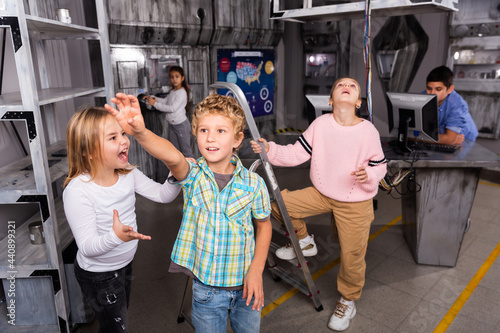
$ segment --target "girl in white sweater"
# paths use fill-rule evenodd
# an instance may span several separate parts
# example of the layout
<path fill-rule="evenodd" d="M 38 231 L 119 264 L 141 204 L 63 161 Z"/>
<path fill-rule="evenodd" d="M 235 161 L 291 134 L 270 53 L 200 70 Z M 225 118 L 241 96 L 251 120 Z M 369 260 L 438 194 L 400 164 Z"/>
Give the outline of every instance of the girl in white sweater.
<path fill-rule="evenodd" d="M 143 98 L 149 105 L 153 106 L 158 110 L 166 113 L 166 118 L 168 125 L 168 139 L 178 150 L 182 152 L 185 157 L 194 157 L 191 147 L 191 126 L 186 114 L 190 107 L 189 102 L 189 88 L 186 81 L 183 68 L 179 66 L 172 66 L 169 71 L 169 75 L 172 88 L 166 98 L 158 98 L 154 96 L 147 96 Z"/>
<path fill-rule="evenodd" d="M 114 117 L 101 107 L 89 107 L 77 112 L 70 120 L 67 127 L 67 144 L 69 171 L 63 194 L 64 211 L 78 247 L 75 263 L 75 274 L 86 300 L 93 309 L 100 324 L 100 332 L 127 332 L 127 310 L 129 303 L 132 275 L 132 260 L 137 249 L 139 239 L 148 240 L 152 238 L 137 232 L 135 208 L 135 192 L 151 200 L 164 203 L 171 202 L 179 193 L 180 187 L 168 183 L 160 184 L 153 181 L 128 163 L 128 152 L 130 141 Z"/>

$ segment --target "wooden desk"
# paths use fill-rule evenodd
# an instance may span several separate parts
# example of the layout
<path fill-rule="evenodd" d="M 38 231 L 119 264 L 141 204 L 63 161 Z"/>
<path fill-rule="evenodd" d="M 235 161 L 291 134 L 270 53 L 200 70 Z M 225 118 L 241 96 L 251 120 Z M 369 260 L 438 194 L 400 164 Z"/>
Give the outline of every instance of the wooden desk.
<path fill-rule="evenodd" d="M 454 153 L 424 152 L 402 155 L 397 155 L 388 143 L 392 139 L 382 138 L 384 152 L 386 157 L 389 161 L 388 166 L 392 168 L 403 169 L 413 168 L 415 172 L 413 181 L 421 187 L 419 191 L 413 191 L 403 196 L 401 201 L 404 235 L 416 262 L 423 264 L 455 267 L 464 234 L 467 228 L 481 169 L 485 167 L 495 167 L 500 166 L 500 158 L 492 152 L 476 143 L 464 143 L 463 149 Z M 402 184 L 404 189 L 412 181 L 407 178 Z"/>

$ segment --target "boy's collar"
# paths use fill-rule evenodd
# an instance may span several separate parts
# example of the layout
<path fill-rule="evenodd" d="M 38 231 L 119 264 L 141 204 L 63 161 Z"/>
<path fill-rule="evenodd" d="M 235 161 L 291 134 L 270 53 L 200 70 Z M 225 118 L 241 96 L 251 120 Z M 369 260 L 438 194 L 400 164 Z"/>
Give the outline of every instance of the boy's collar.
<path fill-rule="evenodd" d="M 233 154 L 230 161 L 233 165 L 234 163 L 236 167 L 233 173 L 233 175 L 235 174 L 239 174 L 242 170 L 243 166 L 240 159 L 239 158 L 236 154 Z M 197 160 L 198 164 L 202 170 L 206 171 L 205 172 L 213 175 L 213 172 L 208 165 L 208 164 L 206 160 L 203 156 Z"/>

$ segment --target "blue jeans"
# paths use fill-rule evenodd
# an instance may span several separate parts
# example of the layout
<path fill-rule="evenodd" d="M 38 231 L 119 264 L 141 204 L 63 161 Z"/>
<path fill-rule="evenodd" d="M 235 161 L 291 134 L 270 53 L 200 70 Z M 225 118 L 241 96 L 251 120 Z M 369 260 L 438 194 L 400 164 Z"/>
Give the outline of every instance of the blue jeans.
<path fill-rule="evenodd" d="M 132 263 L 116 271 L 102 272 L 91 272 L 81 269 L 75 259 L 75 276 L 80 286 L 85 299 L 94 311 L 100 326 L 99 332 L 127 332 L 128 328 L 127 313 L 130 297 L 132 274 Z"/>
<path fill-rule="evenodd" d="M 256 310 L 252 310 L 254 298 L 249 306 L 246 306 L 246 299 L 242 299 L 243 294 L 243 290 L 229 291 L 205 285 L 196 279 L 193 279 L 193 288 L 191 319 L 197 333 L 225 333 L 227 326 L 227 318 L 229 314 L 231 329 L 236 333 L 256 333 L 260 331 L 261 312 Z"/>

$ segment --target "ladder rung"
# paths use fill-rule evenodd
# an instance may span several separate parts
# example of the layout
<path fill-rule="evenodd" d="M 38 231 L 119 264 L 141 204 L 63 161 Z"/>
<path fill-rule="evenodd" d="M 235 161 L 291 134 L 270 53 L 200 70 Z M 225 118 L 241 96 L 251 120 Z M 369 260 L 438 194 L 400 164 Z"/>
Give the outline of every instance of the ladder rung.
<path fill-rule="evenodd" d="M 284 224 L 283 224 L 278 221 L 273 217 L 271 220 L 272 224 L 273 231 L 276 231 L 277 233 L 282 235 L 286 237 L 289 237 L 289 233 L 286 228 Z"/>
<path fill-rule="evenodd" d="M 289 237 L 289 233 L 288 232 L 284 227 L 278 226 L 274 224 L 273 225 L 273 230 L 278 233 L 286 237 Z"/>
<path fill-rule="evenodd" d="M 280 248 L 280 247 L 277 243 L 271 242 L 270 244 L 270 248 L 269 250 L 273 253 L 275 253 L 278 248 Z"/>
<path fill-rule="evenodd" d="M 276 243 L 272 242 L 271 241 L 269 251 L 274 254 L 276 253 L 277 249 L 279 249 L 281 246 Z M 291 260 L 285 260 L 283 261 L 287 261 L 291 264 L 295 266 L 300 269 L 301 269 L 301 267 L 297 258 L 295 258 Z M 308 262 L 306 257 L 305 260 L 305 261 L 308 266 L 309 264 L 309 260 Z"/>
<path fill-rule="evenodd" d="M 286 270 L 278 266 L 273 266 L 275 267 L 269 267 L 268 269 L 285 281 L 298 289 L 303 293 L 308 296 L 311 297 L 311 293 L 308 288 L 307 284 L 299 279 L 293 274 L 292 274 Z"/>

